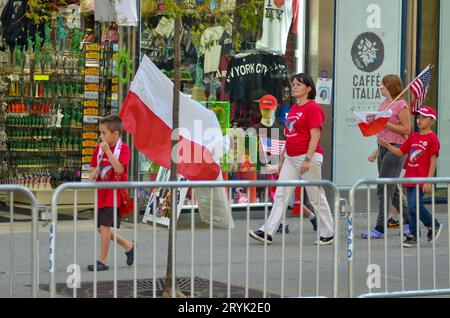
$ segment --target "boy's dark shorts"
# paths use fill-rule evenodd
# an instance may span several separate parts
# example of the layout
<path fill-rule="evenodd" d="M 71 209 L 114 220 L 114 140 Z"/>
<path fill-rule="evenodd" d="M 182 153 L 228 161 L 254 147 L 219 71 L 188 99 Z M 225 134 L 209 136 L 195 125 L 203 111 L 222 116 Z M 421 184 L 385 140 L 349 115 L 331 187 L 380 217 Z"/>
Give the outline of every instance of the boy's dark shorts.
<path fill-rule="evenodd" d="M 114 225 L 114 217 L 113 219 L 114 212 L 114 208 L 112 207 L 104 207 L 98 209 L 98 219 L 97 226 L 99 229 L 102 224 L 102 226 L 113 227 Z M 119 210 L 117 207 L 117 228 L 120 228 L 120 221 Z"/>

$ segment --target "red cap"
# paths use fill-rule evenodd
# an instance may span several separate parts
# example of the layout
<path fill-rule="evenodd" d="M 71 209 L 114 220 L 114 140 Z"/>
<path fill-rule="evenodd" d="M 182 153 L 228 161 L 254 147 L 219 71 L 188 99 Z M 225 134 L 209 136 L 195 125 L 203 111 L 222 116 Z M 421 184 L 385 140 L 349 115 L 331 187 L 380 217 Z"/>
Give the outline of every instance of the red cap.
<path fill-rule="evenodd" d="M 261 97 L 259 101 L 259 107 L 262 109 L 268 109 L 272 110 L 276 108 L 278 104 L 278 100 L 272 95 L 264 95 L 266 96 Z"/>
<path fill-rule="evenodd" d="M 426 117 L 430 117 L 434 119 L 435 120 L 437 120 L 437 115 L 436 111 L 432 108 L 427 106 L 422 106 L 417 112 L 417 113 L 422 115 Z"/>

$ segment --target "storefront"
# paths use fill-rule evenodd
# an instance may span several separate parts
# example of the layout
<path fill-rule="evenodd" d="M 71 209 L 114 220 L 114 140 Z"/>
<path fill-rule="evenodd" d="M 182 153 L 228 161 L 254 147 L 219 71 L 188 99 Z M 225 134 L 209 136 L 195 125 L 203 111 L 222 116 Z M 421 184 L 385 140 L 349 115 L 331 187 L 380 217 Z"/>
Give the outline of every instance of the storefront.
<path fill-rule="evenodd" d="M 119 48 L 119 37 L 117 25 L 106 17 L 97 17 L 94 11 L 94 1 L 69 1 L 64 5 L 44 2 L 34 6 L 22 0 L 18 6 L 16 1 L 6 1 L 2 13 L 2 33 L 5 45 L 4 51 L 0 52 L 1 67 L 0 72 L 1 107 L 0 116 L 0 179 L 2 183 L 16 184 L 26 186 L 36 195 L 39 204 L 49 204 L 52 190 L 60 184 L 66 182 L 86 180 L 90 171 L 89 164 L 98 141 L 98 117 L 119 112 L 119 78 L 118 74 Z M 85 196 L 80 193 L 78 204 L 93 204 L 93 195 Z M 116 8 L 103 8 L 102 12 L 105 13 Z M 67 201 L 72 203 L 72 198 L 68 196 Z M 31 18 L 23 17 L 27 12 Z"/>
<path fill-rule="evenodd" d="M 410 83 L 429 63 L 436 66 L 432 72 L 432 80 L 425 104 L 437 107 L 441 117 L 436 130 L 442 135 L 450 123 L 444 102 L 447 98 L 445 72 L 448 68 L 444 60 L 438 61 L 438 49 L 442 50 L 439 56 L 444 56 L 448 46 L 446 32 L 450 29 L 447 24 L 448 6 L 440 0 L 420 1 L 388 1 L 380 0 L 370 1 L 331 0 L 301 1 L 303 5 L 299 19 L 299 35 L 290 34 L 287 41 L 287 50 L 283 57 L 286 63 L 289 76 L 302 70 L 310 73 L 319 85 L 329 85 L 329 100 L 320 102 L 325 114 L 325 122 L 321 141 L 324 151 L 323 178 L 331 180 L 341 188 L 347 189 L 356 181 L 363 178 L 377 178 L 377 166 L 368 162 L 367 157 L 377 146 L 375 138 L 363 138 L 356 124 L 352 111 L 375 111 L 382 99 L 378 91 L 382 77 L 387 74 L 399 74 L 405 84 Z M 224 115 L 224 128 L 232 127 L 247 128 L 261 120 L 261 113 L 256 102 L 263 94 L 253 87 L 247 87 L 251 92 L 244 103 L 236 102 L 232 96 L 226 96 L 222 84 L 232 77 L 243 78 L 248 74 L 230 73 L 230 69 L 222 64 L 222 55 L 216 59 L 220 69 L 215 74 L 204 72 L 206 55 L 200 54 L 198 60 L 194 58 L 186 64 L 183 79 L 183 92 L 214 108 L 221 102 L 219 114 Z M 160 19 L 147 20 L 142 18 L 141 46 L 143 53 L 151 44 L 148 35 L 160 32 L 165 24 L 159 24 Z M 251 171 L 239 171 L 239 167 L 223 167 L 229 179 L 252 178 L 261 179 L 257 166 L 250 165 L 240 166 Z M 262 55 L 257 46 L 247 43 L 231 54 L 231 65 L 240 65 L 239 57 L 249 53 L 251 58 Z M 442 151 L 439 164 L 439 176 L 448 175 L 450 147 L 442 137 Z M 155 177 L 158 169 L 141 157 L 139 166 L 141 180 L 149 177 L 149 170 Z M 367 47 L 359 49 L 360 41 L 366 39 L 377 45 L 372 57 L 368 53 L 366 59 L 358 52 L 370 53 Z M 151 52 L 156 61 L 171 53 L 166 48 L 164 52 Z M 404 95 L 410 104 L 413 96 L 408 92 Z M 290 102 L 288 93 L 280 104 Z M 223 52 L 223 37 L 217 43 Z M 196 80 L 196 70 L 200 73 L 202 80 Z M 210 99 L 210 92 L 216 92 Z M 161 43 L 171 43 L 161 39 Z M 240 200 L 238 193 L 234 199 Z M 253 199 L 244 197 L 243 201 Z M 228 102 L 230 107 L 228 116 Z"/>
<path fill-rule="evenodd" d="M 298 10 L 294 10 L 291 1 L 260 0 L 260 10 L 255 17 L 256 32 L 250 33 L 236 27 L 243 23 L 234 18 L 235 6 L 243 1 L 221 1 L 220 6 L 210 8 L 230 16 L 228 23 L 210 21 L 200 28 L 189 16 L 183 18 L 181 86 L 183 93 L 197 100 L 216 113 L 224 132 L 234 136 L 244 133 L 243 151 L 229 156 L 243 159 L 232 163 L 225 157 L 222 164 L 223 178 L 232 180 L 268 178 L 261 170 L 261 141 L 257 135 L 245 134 L 248 128 L 261 128 L 261 121 L 267 121 L 265 128 L 277 128 L 281 137 L 284 115 L 288 104 L 293 104 L 289 93 L 291 76 L 301 71 L 310 73 L 325 93 L 317 98 L 326 114 L 321 143 L 324 149 L 323 178 L 331 180 L 344 189 L 359 179 L 377 177 L 376 166 L 366 161 L 371 148 L 376 147 L 375 139 L 362 138 L 352 115 L 353 110 L 367 111 L 375 109 L 382 97 L 378 95 L 379 79 L 388 73 L 399 74 L 405 83 L 410 83 L 427 64 L 434 64 L 430 91 L 424 103 L 437 107 L 439 116 L 437 129 L 442 145 L 438 176 L 449 176 L 450 144 L 444 133 L 448 130 L 450 114 L 445 104 L 449 98 L 447 74 L 450 66 L 445 58 L 449 52 L 450 9 L 446 1 L 432 0 L 423 1 L 385 0 L 363 1 L 337 0 L 301 1 Z M 164 1 L 138 0 L 136 12 L 140 16 L 138 29 L 126 24 L 122 27 L 116 23 L 117 15 L 104 10 L 94 11 L 94 1 L 70 1 L 68 6 L 52 8 L 48 23 L 39 26 L 39 37 L 29 32 L 10 41 L 0 59 L 2 108 L 0 114 L 0 182 L 23 184 L 34 190 L 48 192 L 62 182 L 83 180 L 89 169 L 88 164 L 98 140 L 97 117 L 118 112 L 131 82 L 119 79 L 118 62 L 133 58 L 134 64 L 126 64 L 124 69 L 135 71 L 144 53 L 169 77 L 173 77 L 173 23 L 165 13 Z M 159 168 L 134 149 L 130 170 L 130 179 L 139 180 L 156 179 Z M 375 60 L 359 60 L 358 42 L 361 37 L 377 44 Z M 233 201 L 257 203 L 262 200 L 260 190 L 242 195 L 237 188 L 233 195 Z M 262 96 L 275 95 L 277 106 L 273 112 L 260 111 Z M 267 32 L 277 32 L 276 43 L 269 43 Z M 205 1 L 187 1 L 193 11 Z M 149 11 L 149 3 L 158 5 Z M 132 138 L 125 136 L 132 148 Z M 406 93 L 407 100 L 411 102 L 411 94 Z M 140 196 L 148 200 L 148 193 Z M 20 50 L 14 45 L 18 41 Z M 0 1 L 4 5 L 10 1 Z"/>
<path fill-rule="evenodd" d="M 245 1 L 222 1 L 217 5 L 212 0 L 207 9 L 202 1 L 188 1 L 186 11 L 201 11 L 201 15 L 211 15 L 204 21 L 195 21 L 188 12 L 182 19 L 183 30 L 181 44 L 181 89 L 184 94 L 189 96 L 215 112 L 224 133 L 235 139 L 239 149 L 225 156 L 222 163 L 223 178 L 230 180 L 258 180 L 270 178 L 274 173 L 264 173 L 264 156 L 268 154 L 262 147 L 268 147 L 267 142 L 275 144 L 283 140 L 283 126 L 286 114 L 292 101 L 290 94 L 290 78 L 294 74 L 304 70 L 305 52 L 305 17 L 306 1 L 279 1 L 267 0 L 259 1 L 260 9 L 253 17 L 256 28 L 252 33 L 238 28 L 240 19 L 245 18 L 237 14 L 236 6 L 248 5 Z M 169 78 L 173 78 L 173 37 L 174 21 L 168 17 L 163 1 L 141 0 L 141 15 L 140 46 L 141 58 L 145 53 Z M 139 180 L 160 179 L 167 177 L 158 166 L 151 163 L 143 156 L 139 154 Z M 232 198 L 234 203 L 248 203 L 257 204 L 265 199 L 262 189 L 252 189 L 248 194 L 233 188 Z M 266 138 L 261 138 L 260 130 L 271 131 L 270 141 Z M 268 110 L 259 108 L 264 103 L 274 105 Z M 230 18 L 225 24 L 221 19 L 225 14 Z M 267 95 L 272 95 L 275 99 L 262 98 Z M 156 8 L 151 6 L 157 2 Z M 241 21 L 243 25 L 249 21 Z M 205 23 L 203 27 L 198 24 Z"/>

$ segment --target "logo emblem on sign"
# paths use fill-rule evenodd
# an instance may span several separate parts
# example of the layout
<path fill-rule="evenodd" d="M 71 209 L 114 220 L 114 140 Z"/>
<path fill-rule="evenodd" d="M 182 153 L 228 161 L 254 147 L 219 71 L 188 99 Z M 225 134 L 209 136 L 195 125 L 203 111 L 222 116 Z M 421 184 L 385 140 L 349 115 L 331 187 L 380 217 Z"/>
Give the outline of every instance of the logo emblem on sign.
<path fill-rule="evenodd" d="M 351 51 L 352 59 L 355 65 L 359 70 L 370 73 L 376 71 L 383 64 L 385 55 L 384 43 L 379 36 L 372 32 L 367 32 L 359 35 L 355 40 Z"/>

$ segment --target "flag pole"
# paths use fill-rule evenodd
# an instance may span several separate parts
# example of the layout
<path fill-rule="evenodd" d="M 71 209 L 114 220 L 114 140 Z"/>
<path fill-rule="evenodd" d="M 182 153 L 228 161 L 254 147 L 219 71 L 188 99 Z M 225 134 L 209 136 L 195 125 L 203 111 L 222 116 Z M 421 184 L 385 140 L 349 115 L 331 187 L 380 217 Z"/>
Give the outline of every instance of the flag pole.
<path fill-rule="evenodd" d="M 413 82 L 418 78 L 424 74 L 428 69 L 428 68 L 433 69 L 435 65 L 429 64 L 414 80 L 410 82 L 408 86 L 394 99 L 385 110 L 386 111 L 390 109 L 398 99 L 402 97 L 408 90 Z"/>

